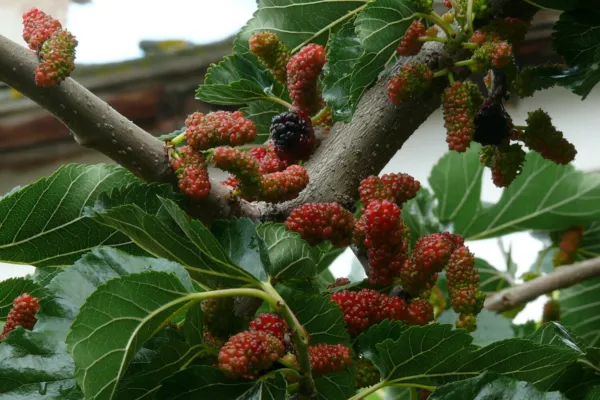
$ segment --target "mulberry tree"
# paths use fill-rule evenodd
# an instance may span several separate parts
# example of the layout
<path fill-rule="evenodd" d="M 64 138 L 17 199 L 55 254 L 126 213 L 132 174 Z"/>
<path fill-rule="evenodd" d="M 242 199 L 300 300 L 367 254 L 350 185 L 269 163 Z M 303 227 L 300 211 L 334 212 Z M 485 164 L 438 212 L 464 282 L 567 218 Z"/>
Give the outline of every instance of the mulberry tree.
<path fill-rule="evenodd" d="M 195 96 L 210 105 L 237 106 L 238 110 L 190 114 L 180 130 L 155 138 L 123 117 L 69 77 L 75 66 L 77 39 L 54 18 L 35 8 L 23 14 L 23 47 L 0 36 L 0 80 L 46 108 L 71 130 L 77 143 L 107 154 L 116 165 L 66 165 L 51 175 L 0 197 L 0 261 L 36 266 L 34 275 L 0 282 L 0 392 L 2 398 L 53 399 L 351 399 L 375 398 L 440 400 L 489 398 L 594 399 L 600 395 L 598 353 L 600 325 L 597 318 L 599 261 L 600 175 L 578 171 L 570 164 L 579 152 L 543 109 L 531 109 L 524 121 L 510 116 L 503 101 L 560 85 L 585 98 L 600 79 L 600 8 L 592 2 L 547 0 L 444 0 L 442 12 L 429 0 L 258 0 L 258 11 L 237 35 L 231 54 L 209 69 Z M 420 182 L 403 170 L 378 176 L 384 166 L 429 115 L 441 107 L 448 151 L 433 167 L 428 182 Z M 494 267 L 472 251 L 472 241 L 528 230 L 545 245 L 529 272 L 518 277 L 509 252 L 506 266 Z M 564 64 L 520 66 L 515 57 L 539 8 L 560 10 L 551 40 Z M 511 320 L 531 299 L 548 296 L 540 320 L 517 325 Z M 333 276 L 329 266 L 347 248 L 361 262 L 346 276 Z M 481 201 L 482 176 L 486 167 L 503 194 L 495 205 Z M 230 174 L 221 183 L 211 176 L 214 167 Z"/>

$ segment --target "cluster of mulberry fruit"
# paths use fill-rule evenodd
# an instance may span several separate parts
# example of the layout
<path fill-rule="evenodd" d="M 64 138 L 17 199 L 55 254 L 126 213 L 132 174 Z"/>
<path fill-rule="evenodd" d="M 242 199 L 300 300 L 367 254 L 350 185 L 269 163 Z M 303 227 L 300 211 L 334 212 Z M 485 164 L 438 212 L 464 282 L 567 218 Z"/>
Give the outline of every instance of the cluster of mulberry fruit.
<path fill-rule="evenodd" d="M 275 363 L 280 362 L 284 365 L 292 364 L 297 365 L 295 350 L 289 347 L 287 337 L 289 329 L 286 323 L 277 313 L 261 313 L 250 324 L 249 329 L 231 336 L 220 348 L 218 356 L 218 367 L 225 375 L 231 378 L 246 378 L 255 379 L 269 370 Z M 341 344 L 336 345 L 328 344 L 308 345 L 308 352 L 312 375 L 315 377 L 343 370 L 352 365 L 353 361 L 351 349 Z"/>
<path fill-rule="evenodd" d="M 577 251 L 580 247 L 583 236 L 583 226 L 576 226 L 570 229 L 569 229 L 563 233 L 559 243 L 559 251 L 554 255 L 553 260 L 554 267 L 555 266 L 569 265 L 575 262 Z"/>
<path fill-rule="evenodd" d="M 23 15 L 23 21 L 24 27 L 23 34 L 23 38 L 32 50 L 36 52 L 41 61 L 34 72 L 37 85 L 43 87 L 51 87 L 57 85 L 70 75 L 74 68 L 75 54 L 75 49 L 78 43 L 74 36 L 68 31 L 63 29 L 59 22 L 36 8 L 33 8 Z"/>
<path fill-rule="evenodd" d="M 439 273 L 447 268 L 451 299 L 454 310 L 462 314 L 457 325 L 471 330 L 475 328 L 475 317 L 480 311 L 483 304 L 478 286 L 479 280 L 473 256 L 464 245 L 464 240 L 461 236 L 445 232 L 426 235 L 418 240 L 409 252 L 410 232 L 401 219 L 402 205 L 417 195 L 421 184 L 408 174 L 389 174 L 381 177 L 371 176 L 360 182 L 359 191 L 364 206 L 360 217 L 356 222 L 351 214 L 336 203 L 318 204 L 306 204 L 293 210 L 286 222 L 287 229 L 300 233 L 310 244 L 315 245 L 325 240 L 331 240 L 334 245 L 347 246 L 351 239 L 355 245 L 367 249 L 368 265 L 368 284 L 377 287 L 401 287 L 404 297 L 388 296 L 372 289 L 352 290 L 332 290 L 331 300 L 341 307 L 349 334 L 354 336 L 364 331 L 370 326 L 386 319 L 400 320 L 410 324 L 425 324 L 433 320 L 433 308 L 429 301 Z M 347 285 L 351 282 L 345 278 L 339 278 L 327 288 L 332 289 Z"/>
<path fill-rule="evenodd" d="M 217 167 L 232 174 L 223 184 L 234 189 L 233 193 L 247 200 L 260 200 L 272 202 L 286 201 L 294 198 L 308 185 L 308 174 L 301 165 L 292 165 L 289 159 L 280 158 L 275 145 L 271 143 L 263 147 L 258 147 L 243 151 L 235 147 L 252 142 L 256 137 L 256 125 L 240 112 L 217 111 L 205 115 L 201 113 L 193 113 L 186 119 L 186 131 L 172 142 L 180 143 L 184 138 L 188 144 L 178 148 L 172 146 L 169 152 L 170 164 L 178 179 L 180 188 L 189 198 L 200 199 L 209 196 L 211 186 L 208 175 L 207 162 L 211 162 Z"/>
<path fill-rule="evenodd" d="M 13 305 L 8 315 L 2 332 L 0 335 L 0 340 L 5 339 L 10 332 L 20 326 L 27 330 L 32 330 L 37 322 L 36 315 L 40 308 L 39 299 L 27 293 L 24 293 L 13 300 Z"/>

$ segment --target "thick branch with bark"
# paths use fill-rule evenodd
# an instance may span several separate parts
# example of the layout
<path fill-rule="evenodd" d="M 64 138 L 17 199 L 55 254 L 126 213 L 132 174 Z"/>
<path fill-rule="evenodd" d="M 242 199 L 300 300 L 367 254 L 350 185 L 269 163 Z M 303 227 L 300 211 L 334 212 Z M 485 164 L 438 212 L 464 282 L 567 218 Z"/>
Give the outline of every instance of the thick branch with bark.
<path fill-rule="evenodd" d="M 520 285 L 506 289 L 486 299 L 485 306 L 489 311 L 503 312 L 530 301 L 534 300 L 540 296 L 551 292 L 558 289 L 567 288 L 588 279 L 600 276 L 600 257 L 567 266 L 562 266 L 551 273 Z"/>
<path fill-rule="evenodd" d="M 382 79 L 366 92 L 359 103 L 352 123 L 336 123 L 330 133 L 306 165 L 310 178 L 310 185 L 293 201 L 278 205 L 227 200 L 229 189 L 214 181 L 210 197 L 191 207 L 194 214 L 200 218 L 208 220 L 232 215 L 249 217 L 255 219 L 282 219 L 295 207 L 306 202 L 328 202 L 337 201 L 343 204 L 350 204 L 355 200 L 359 181 L 369 175 L 378 174 L 402 145 L 439 105 L 444 79 L 437 79 L 428 91 L 398 107 L 390 103 L 385 94 L 386 79 Z M 46 109 L 67 126 L 80 145 L 100 151 L 144 180 L 151 182 L 173 182 L 173 177 L 169 170 L 167 155 L 163 143 L 131 122 L 70 77 L 55 88 L 41 88 L 35 85 L 34 71 L 39 61 L 34 53 L 4 37 L 0 36 L 0 80 L 17 90 Z M 436 68 L 443 57 L 442 44 L 428 42 L 416 59 Z M 404 59 L 398 66 L 411 60 Z"/>

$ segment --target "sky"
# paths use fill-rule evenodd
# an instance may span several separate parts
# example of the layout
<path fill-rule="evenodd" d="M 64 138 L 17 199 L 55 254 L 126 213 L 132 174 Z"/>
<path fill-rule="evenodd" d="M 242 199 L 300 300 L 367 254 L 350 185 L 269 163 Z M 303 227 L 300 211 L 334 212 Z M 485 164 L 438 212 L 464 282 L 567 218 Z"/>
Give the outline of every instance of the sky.
<path fill-rule="evenodd" d="M 67 18 L 67 28 L 76 35 L 79 42 L 77 50 L 77 61 L 83 63 L 103 63 L 139 57 L 142 53 L 138 45 L 141 40 L 181 39 L 200 44 L 218 41 L 236 33 L 251 17 L 256 8 L 255 0 L 172 0 L 158 3 L 165 6 L 149 6 L 151 2 L 140 0 L 92 0 L 92 3 L 82 5 L 76 4 L 71 5 Z"/>

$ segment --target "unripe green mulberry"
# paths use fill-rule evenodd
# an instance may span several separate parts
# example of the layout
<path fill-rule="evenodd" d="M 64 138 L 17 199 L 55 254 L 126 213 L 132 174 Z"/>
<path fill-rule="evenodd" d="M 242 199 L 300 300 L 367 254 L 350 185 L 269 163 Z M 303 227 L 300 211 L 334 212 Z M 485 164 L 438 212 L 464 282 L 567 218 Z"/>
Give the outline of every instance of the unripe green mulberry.
<path fill-rule="evenodd" d="M 520 135 L 519 139 L 523 141 L 531 149 L 537 152 L 543 157 L 558 164 L 566 165 L 574 159 L 577 153 L 574 146 L 563 137 L 563 133 L 555 128 L 552 124 L 550 116 L 544 110 L 539 109 L 528 114 L 526 131 Z"/>
<path fill-rule="evenodd" d="M 410 64 L 405 64 L 397 74 L 391 78 L 387 86 L 387 93 L 392 103 L 399 104 L 411 97 L 417 95 L 421 92 L 425 91 L 430 85 L 433 78 L 433 73 L 426 65 L 419 63 L 412 63 Z"/>
<path fill-rule="evenodd" d="M 525 160 L 526 154 L 519 143 L 514 143 L 509 145 L 491 146 L 485 146 L 481 149 L 480 156 L 481 162 L 492 171 L 492 176 L 494 184 L 498 187 L 508 187 L 514 180 L 517 176 L 521 174 Z"/>
<path fill-rule="evenodd" d="M 378 383 L 381 379 L 380 372 L 370 360 L 366 358 L 360 358 L 355 362 L 356 368 L 356 388 L 363 388 L 372 386 Z"/>
<path fill-rule="evenodd" d="M 250 52 L 257 56 L 262 63 L 267 67 L 268 67 L 273 75 L 279 82 L 284 83 L 286 82 L 286 66 L 291 56 L 291 52 L 279 39 L 276 34 L 269 32 L 260 32 L 253 35 L 249 41 Z"/>

